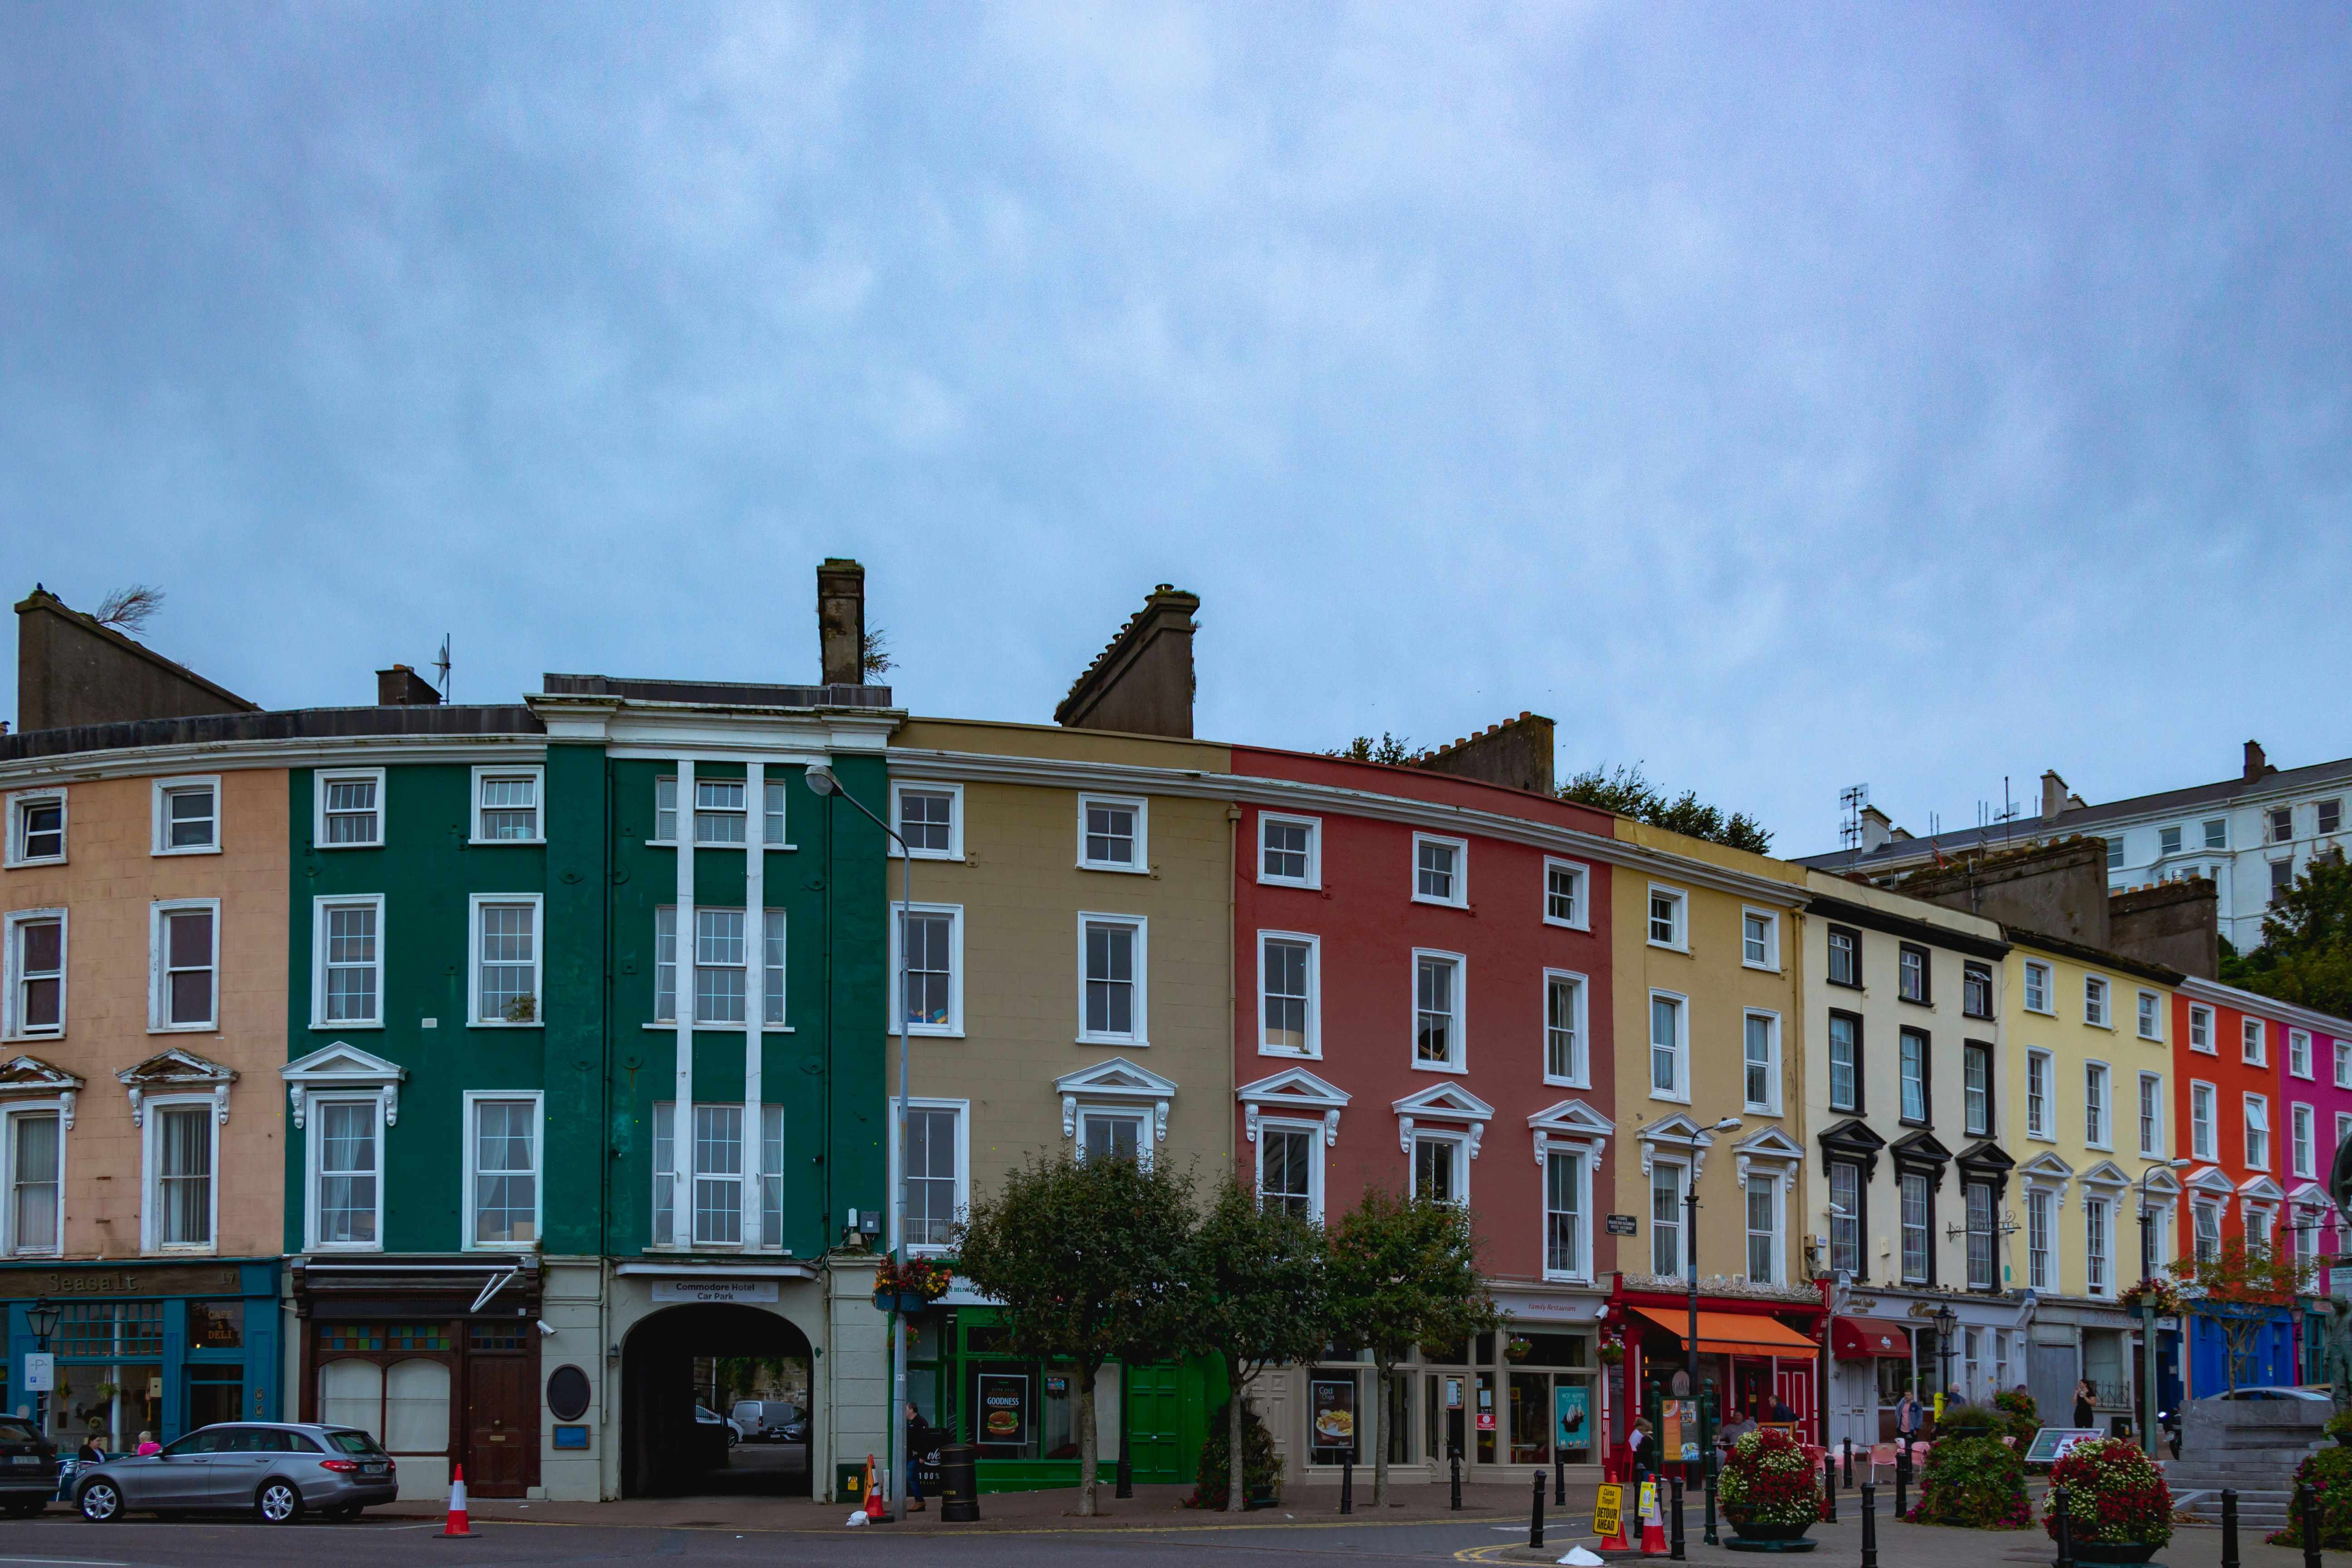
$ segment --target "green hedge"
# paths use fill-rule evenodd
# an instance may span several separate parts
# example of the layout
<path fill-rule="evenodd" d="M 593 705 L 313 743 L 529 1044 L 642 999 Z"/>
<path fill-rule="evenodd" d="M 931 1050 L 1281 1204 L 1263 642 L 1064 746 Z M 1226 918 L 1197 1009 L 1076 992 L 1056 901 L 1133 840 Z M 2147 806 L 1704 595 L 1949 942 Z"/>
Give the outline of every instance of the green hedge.
<path fill-rule="evenodd" d="M 2302 1461 L 2295 1473 L 2295 1484 L 2316 1488 L 2319 1505 L 2319 1547 L 2330 1550 L 2352 1550 L 2352 1448 L 2337 1446 L 2323 1449 Z M 2302 1546 L 2301 1516 L 2291 1513 L 2289 1528 L 2267 1538 L 2273 1545 Z"/>
<path fill-rule="evenodd" d="M 1918 1500 L 1906 1518 L 1914 1522 L 2004 1530 L 2027 1528 L 2033 1519 L 2025 1493 L 2023 1466 L 2018 1453 L 1994 1435 L 1942 1437 L 1931 1444 L 1921 1476 Z"/>

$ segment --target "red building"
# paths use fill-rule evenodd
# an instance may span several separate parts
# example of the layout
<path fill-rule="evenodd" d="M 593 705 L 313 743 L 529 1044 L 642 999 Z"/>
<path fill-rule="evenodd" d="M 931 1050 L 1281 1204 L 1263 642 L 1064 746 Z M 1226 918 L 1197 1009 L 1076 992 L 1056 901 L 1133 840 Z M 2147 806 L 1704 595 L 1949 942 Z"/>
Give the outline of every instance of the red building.
<path fill-rule="evenodd" d="M 1428 1347 L 1389 1391 L 1391 1465 L 1439 1473 L 1457 1450 L 1474 1479 L 1482 1468 L 1549 1464 L 1555 1446 L 1570 1464 L 1599 1464 L 1602 1405 L 1593 1323 L 1616 1253 L 1601 1222 L 1615 1204 L 1606 1145 L 1612 1136 L 1611 817 L 1538 793 L 1425 771 L 1236 746 L 1235 1012 L 1236 1152 L 1264 1197 L 1337 1218 L 1369 1187 L 1420 1192 L 1470 1204 L 1506 1330 L 1461 1347 Z M 1359 1361 L 1292 1371 L 1264 1403 L 1294 1473 L 1370 1454 L 1370 1371 Z"/>

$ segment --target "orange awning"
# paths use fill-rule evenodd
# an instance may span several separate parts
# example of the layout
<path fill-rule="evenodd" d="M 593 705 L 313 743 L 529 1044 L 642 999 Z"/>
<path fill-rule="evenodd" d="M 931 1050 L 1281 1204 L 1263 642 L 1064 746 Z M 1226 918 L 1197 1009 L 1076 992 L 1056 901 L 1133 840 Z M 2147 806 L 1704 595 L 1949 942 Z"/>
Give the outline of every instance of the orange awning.
<path fill-rule="evenodd" d="M 1698 1348 L 1701 1353 L 1810 1358 L 1818 1354 L 1818 1347 L 1805 1336 L 1767 1316 L 1701 1310 L 1697 1314 Z M 1652 1324 L 1684 1342 L 1689 1331 L 1688 1313 L 1636 1307 L 1634 1310 Z"/>

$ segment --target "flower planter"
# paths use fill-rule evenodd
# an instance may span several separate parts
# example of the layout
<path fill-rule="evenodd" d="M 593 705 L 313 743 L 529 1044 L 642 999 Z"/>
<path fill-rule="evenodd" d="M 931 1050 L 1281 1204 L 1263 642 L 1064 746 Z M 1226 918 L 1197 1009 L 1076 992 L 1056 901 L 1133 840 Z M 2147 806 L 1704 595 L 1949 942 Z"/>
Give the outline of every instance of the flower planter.
<path fill-rule="evenodd" d="M 2158 1549 L 2154 1544 L 2142 1542 L 2075 1542 L 2071 1547 L 2074 1561 L 2080 1563 L 2138 1564 L 2151 1562 Z"/>
<path fill-rule="evenodd" d="M 920 1311 L 929 1304 L 929 1299 L 919 1294 L 877 1291 L 873 1300 L 877 1310 L 887 1312 L 895 1310 L 903 1315 Z"/>

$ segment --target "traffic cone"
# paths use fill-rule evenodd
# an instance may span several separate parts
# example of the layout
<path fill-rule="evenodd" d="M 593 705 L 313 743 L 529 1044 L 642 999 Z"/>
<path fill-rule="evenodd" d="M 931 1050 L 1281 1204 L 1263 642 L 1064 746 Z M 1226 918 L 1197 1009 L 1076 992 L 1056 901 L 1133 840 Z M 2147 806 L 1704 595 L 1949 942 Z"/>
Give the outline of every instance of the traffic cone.
<path fill-rule="evenodd" d="M 874 1458 L 870 1453 L 866 1458 L 866 1496 L 865 1511 L 869 1522 L 881 1522 L 887 1517 L 882 1500 L 880 1489 L 876 1484 Z"/>
<path fill-rule="evenodd" d="M 1664 1555 L 1667 1551 L 1661 1510 L 1657 1500 L 1657 1482 L 1654 1479 L 1643 1483 L 1641 1497 L 1642 1527 L 1641 1550 L 1643 1555 Z"/>
<path fill-rule="evenodd" d="M 470 1530 L 466 1489 L 461 1466 L 455 1466 L 446 1521 L 441 1539 L 467 1539 L 476 1536 Z"/>
<path fill-rule="evenodd" d="M 1618 1514 L 1617 1531 L 1613 1536 L 1601 1540 L 1598 1544 L 1601 1551 L 1623 1552 L 1630 1552 L 1631 1546 L 1625 1533 L 1624 1510 L 1621 1504 Z M 1605 1474 L 1613 1484 L 1617 1481 L 1614 1462 L 1611 1461 L 1605 1468 Z"/>

